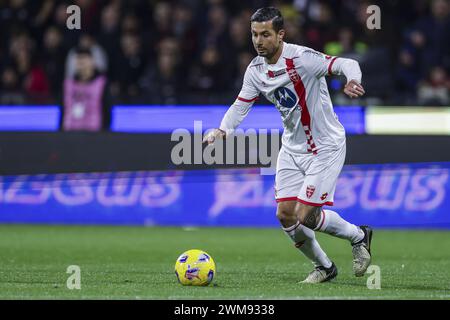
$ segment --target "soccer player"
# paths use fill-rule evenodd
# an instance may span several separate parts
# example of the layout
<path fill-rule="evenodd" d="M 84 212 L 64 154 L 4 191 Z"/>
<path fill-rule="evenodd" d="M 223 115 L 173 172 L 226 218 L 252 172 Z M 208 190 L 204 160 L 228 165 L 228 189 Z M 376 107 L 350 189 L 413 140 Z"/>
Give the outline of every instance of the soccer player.
<path fill-rule="evenodd" d="M 337 276 L 337 268 L 322 249 L 315 237 L 315 231 L 323 232 L 336 237 L 348 240 L 352 246 L 354 275 L 363 276 L 371 261 L 370 249 L 372 234 L 371 228 L 367 226 L 358 227 L 346 221 L 336 212 L 322 207 L 332 205 L 337 179 L 345 161 L 346 147 L 345 131 L 334 112 L 325 78 L 326 74 L 345 75 L 347 82 L 343 92 L 351 98 L 361 97 L 365 92 L 361 84 L 362 75 L 358 63 L 351 59 L 328 56 L 309 48 L 284 42 L 283 18 L 279 10 L 273 7 L 265 7 L 257 10 L 251 17 L 252 41 L 258 56 L 253 59 L 246 69 L 242 88 L 237 98 L 225 114 L 219 128 L 212 131 L 204 137 L 204 142 L 213 143 L 215 139 L 222 139 L 232 134 L 245 117 L 261 92 L 280 112 L 284 127 L 282 146 L 278 155 L 275 184 L 275 196 L 277 204 L 277 216 L 285 232 L 292 240 L 297 248 L 314 264 L 315 268 L 302 283 L 318 283 L 328 281 Z"/>

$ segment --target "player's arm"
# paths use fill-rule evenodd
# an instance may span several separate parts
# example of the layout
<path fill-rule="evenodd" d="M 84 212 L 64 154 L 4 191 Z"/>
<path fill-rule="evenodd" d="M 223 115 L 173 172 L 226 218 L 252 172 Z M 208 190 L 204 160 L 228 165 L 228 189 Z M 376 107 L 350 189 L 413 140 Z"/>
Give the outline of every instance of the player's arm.
<path fill-rule="evenodd" d="M 302 52 L 301 59 L 305 65 L 306 68 L 318 78 L 329 75 L 345 75 L 347 82 L 344 88 L 344 93 L 351 98 L 356 98 L 365 94 L 365 90 L 361 84 L 362 75 L 359 63 L 355 60 L 347 58 L 327 56 L 319 52 L 312 50 L 306 50 Z"/>
<path fill-rule="evenodd" d="M 237 98 L 227 111 L 224 116 L 218 129 L 215 129 L 210 132 L 204 137 L 203 142 L 212 143 L 218 138 L 223 139 L 232 134 L 248 114 L 252 106 L 259 96 L 259 90 L 253 85 L 249 68 L 247 68 L 244 77 L 242 88 Z"/>

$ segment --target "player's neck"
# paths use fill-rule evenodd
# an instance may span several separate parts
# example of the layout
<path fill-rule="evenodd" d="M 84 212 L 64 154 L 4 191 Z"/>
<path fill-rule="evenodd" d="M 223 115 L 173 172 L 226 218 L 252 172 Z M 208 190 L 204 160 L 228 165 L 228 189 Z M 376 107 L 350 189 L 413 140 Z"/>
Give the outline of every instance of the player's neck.
<path fill-rule="evenodd" d="M 270 59 L 266 58 L 267 65 L 268 64 L 276 64 L 281 55 L 283 50 L 284 42 L 282 42 L 277 51 Z"/>

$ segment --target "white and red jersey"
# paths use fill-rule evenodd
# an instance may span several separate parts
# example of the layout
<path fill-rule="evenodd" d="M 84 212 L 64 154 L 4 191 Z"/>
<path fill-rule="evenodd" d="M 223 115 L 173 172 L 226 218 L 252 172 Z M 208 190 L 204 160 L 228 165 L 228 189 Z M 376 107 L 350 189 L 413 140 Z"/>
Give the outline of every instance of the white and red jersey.
<path fill-rule="evenodd" d="M 355 60 L 328 56 L 309 48 L 284 42 L 281 56 L 275 64 L 268 64 L 263 57 L 255 57 L 246 69 L 242 88 L 236 100 L 224 116 L 220 128 L 229 134 L 233 132 L 247 115 L 253 104 L 261 93 L 276 106 L 280 113 L 283 122 L 284 130 L 282 141 L 283 147 L 289 152 L 295 154 L 311 153 L 316 154 L 322 150 L 341 148 L 345 143 L 345 131 L 335 114 L 324 76 L 332 74 L 345 75 L 348 81 L 355 80 L 359 83 L 361 82 L 361 72 L 358 64 Z"/>

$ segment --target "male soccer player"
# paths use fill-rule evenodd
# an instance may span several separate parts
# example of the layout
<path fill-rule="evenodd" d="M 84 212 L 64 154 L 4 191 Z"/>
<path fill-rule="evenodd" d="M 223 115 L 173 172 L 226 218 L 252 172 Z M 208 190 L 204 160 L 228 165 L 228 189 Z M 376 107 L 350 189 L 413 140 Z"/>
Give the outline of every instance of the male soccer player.
<path fill-rule="evenodd" d="M 284 42 L 283 18 L 279 10 L 273 7 L 265 7 L 257 10 L 251 18 L 251 29 L 253 45 L 258 54 L 249 65 L 245 73 L 242 88 L 236 100 L 226 113 L 219 128 L 206 135 L 204 141 L 210 143 L 219 138 L 224 138 L 232 134 L 245 117 L 261 92 L 280 112 L 284 127 L 282 145 L 277 162 L 275 189 L 275 196 L 277 204 L 277 216 L 284 230 L 303 254 L 312 261 L 315 267 L 303 282 L 308 283 L 318 283 L 330 280 L 337 276 L 337 268 L 321 248 L 315 237 L 314 231 L 324 232 L 333 236 L 349 240 L 352 246 L 353 258 L 353 271 L 356 276 L 363 276 L 371 261 L 370 249 L 372 234 L 371 228 L 366 226 L 358 227 L 346 221 L 336 212 L 322 207 L 332 205 L 337 179 L 345 161 L 346 147 L 345 130 L 335 115 L 325 79 L 326 74 L 346 75 L 347 81 L 343 92 L 351 98 L 362 96 L 365 92 L 361 84 L 361 72 L 358 64 L 355 60 L 328 56 L 309 48 Z"/>

